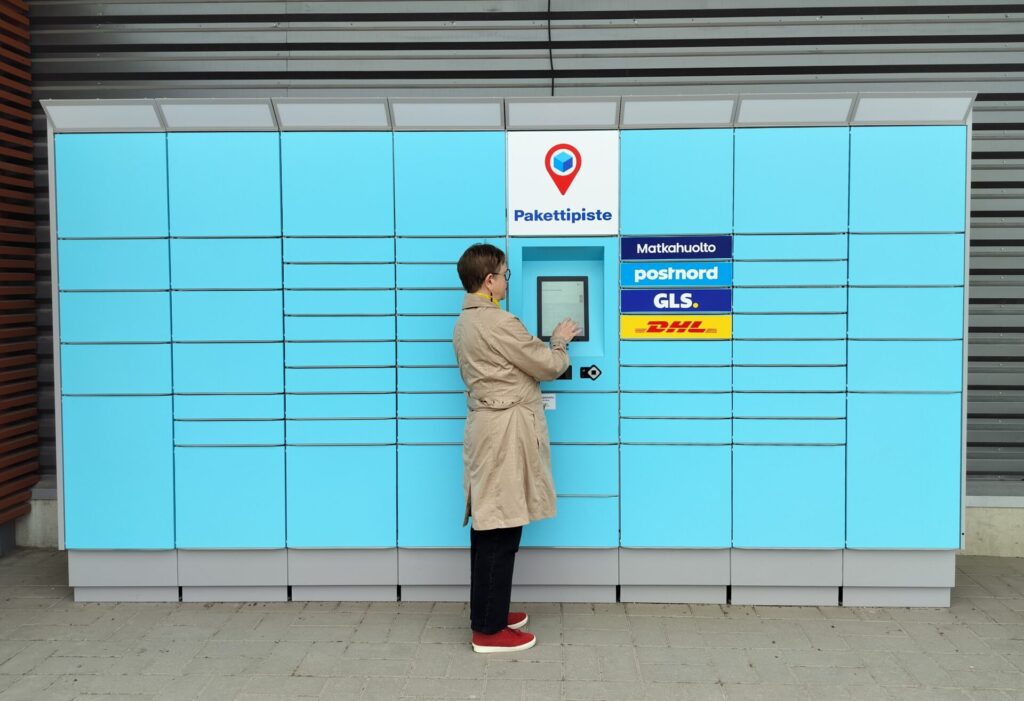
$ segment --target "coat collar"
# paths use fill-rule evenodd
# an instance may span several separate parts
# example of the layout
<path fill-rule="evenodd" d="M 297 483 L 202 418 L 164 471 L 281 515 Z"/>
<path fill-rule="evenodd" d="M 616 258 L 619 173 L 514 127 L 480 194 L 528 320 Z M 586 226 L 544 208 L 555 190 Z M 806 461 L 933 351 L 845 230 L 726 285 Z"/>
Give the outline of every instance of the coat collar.
<path fill-rule="evenodd" d="M 478 295 L 471 293 L 467 293 L 464 297 L 462 307 L 463 310 L 467 309 L 482 308 L 500 309 L 501 307 L 491 302 L 487 299 Z"/>

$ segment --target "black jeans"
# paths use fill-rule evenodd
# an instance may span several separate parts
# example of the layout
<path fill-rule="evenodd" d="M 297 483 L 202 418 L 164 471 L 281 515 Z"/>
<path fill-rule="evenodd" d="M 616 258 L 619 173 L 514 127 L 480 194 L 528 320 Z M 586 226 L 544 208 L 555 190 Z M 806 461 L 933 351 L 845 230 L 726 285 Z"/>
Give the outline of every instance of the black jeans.
<path fill-rule="evenodd" d="M 471 529 L 471 627 L 473 631 L 488 634 L 497 633 L 506 627 L 509 610 L 515 555 L 519 548 L 522 529 L 518 527 L 479 531 Z"/>

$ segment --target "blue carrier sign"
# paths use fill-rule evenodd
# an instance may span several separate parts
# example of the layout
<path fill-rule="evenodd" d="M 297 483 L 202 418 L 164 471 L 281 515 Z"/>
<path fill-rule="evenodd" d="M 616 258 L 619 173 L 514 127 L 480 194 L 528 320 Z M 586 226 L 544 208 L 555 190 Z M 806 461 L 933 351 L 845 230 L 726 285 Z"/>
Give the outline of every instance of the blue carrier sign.
<path fill-rule="evenodd" d="M 728 312 L 732 311 L 731 289 L 634 289 L 621 291 L 621 313 L 638 312 Z"/>
<path fill-rule="evenodd" d="M 689 287 L 727 287 L 732 285 L 732 262 L 681 262 L 679 263 L 622 263 L 620 271 L 621 283 L 622 287 L 639 286 L 663 286 L 667 284 L 684 284 Z"/>
<path fill-rule="evenodd" d="M 661 236 L 657 237 L 625 237 L 621 239 L 621 260 L 672 260 L 695 259 L 728 259 L 732 257 L 732 240 L 730 236 Z"/>

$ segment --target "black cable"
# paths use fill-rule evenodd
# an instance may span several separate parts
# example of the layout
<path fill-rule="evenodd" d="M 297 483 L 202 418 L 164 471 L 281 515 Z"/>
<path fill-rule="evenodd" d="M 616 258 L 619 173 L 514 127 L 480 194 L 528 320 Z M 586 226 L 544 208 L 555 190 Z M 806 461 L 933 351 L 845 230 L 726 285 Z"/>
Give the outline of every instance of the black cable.
<path fill-rule="evenodd" d="M 552 23 L 551 14 L 551 0 L 547 0 L 547 28 L 548 38 L 549 60 L 549 64 L 551 80 L 550 94 L 553 98 L 555 87 L 555 77 L 553 65 Z"/>

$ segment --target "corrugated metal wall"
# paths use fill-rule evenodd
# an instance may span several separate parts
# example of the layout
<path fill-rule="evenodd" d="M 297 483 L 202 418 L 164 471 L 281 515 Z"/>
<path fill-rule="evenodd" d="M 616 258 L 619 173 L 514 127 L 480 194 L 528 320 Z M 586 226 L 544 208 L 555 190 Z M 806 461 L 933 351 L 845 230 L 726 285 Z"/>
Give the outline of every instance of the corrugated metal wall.
<path fill-rule="evenodd" d="M 638 0 L 628 4 L 606 0 L 299 2 L 91 2 L 71 0 L 36 0 L 31 7 L 35 99 L 218 96 L 705 94 L 727 92 L 808 92 L 924 89 L 977 91 L 973 151 L 968 468 L 972 474 L 1024 476 L 1024 222 L 1024 4 L 1010 3 L 800 1 L 776 2 Z M 35 121 L 39 270 L 41 383 L 52 382 L 45 123 L 37 104 Z M 41 397 L 46 468 L 54 470 L 52 385 Z"/>
<path fill-rule="evenodd" d="M 29 55 L 28 6 L 21 0 L 0 0 L 0 527 L 13 534 L 13 520 L 29 512 L 31 489 L 39 480 L 39 450 L 36 337 L 36 301 L 34 297 L 35 265 L 35 222 L 33 200 L 33 147 L 31 123 L 31 61 Z"/>

